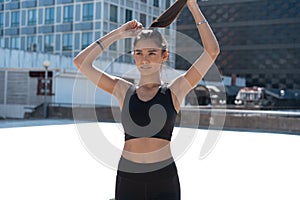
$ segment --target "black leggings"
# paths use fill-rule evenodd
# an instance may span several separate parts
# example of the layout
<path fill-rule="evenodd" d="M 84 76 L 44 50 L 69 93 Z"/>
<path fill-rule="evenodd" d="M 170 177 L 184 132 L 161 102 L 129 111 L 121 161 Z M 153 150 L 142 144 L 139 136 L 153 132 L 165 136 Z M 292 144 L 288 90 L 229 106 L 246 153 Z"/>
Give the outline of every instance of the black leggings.
<path fill-rule="evenodd" d="M 160 169 L 153 171 L 138 173 L 130 172 L 126 172 L 118 170 L 116 182 L 115 199 L 118 200 L 180 200 L 180 185 L 176 166 L 174 161 Z M 154 164 L 141 164 L 132 162 L 125 159 L 121 157 L 120 163 L 125 163 L 130 166 L 137 167 L 148 167 Z"/>

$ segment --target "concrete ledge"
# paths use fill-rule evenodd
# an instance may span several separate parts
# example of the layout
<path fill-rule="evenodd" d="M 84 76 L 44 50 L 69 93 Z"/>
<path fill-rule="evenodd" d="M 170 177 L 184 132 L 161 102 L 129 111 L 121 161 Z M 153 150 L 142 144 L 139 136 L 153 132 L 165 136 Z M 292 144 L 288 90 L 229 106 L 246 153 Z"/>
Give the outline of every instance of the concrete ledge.
<path fill-rule="evenodd" d="M 176 123 L 177 126 L 181 126 L 195 128 L 216 128 L 220 129 L 241 130 L 245 130 L 262 131 L 283 133 L 296 134 L 300 134 L 300 117 L 279 116 L 268 114 L 255 115 L 251 114 L 242 114 L 226 113 L 226 116 L 220 114 L 220 115 L 214 113 L 213 118 L 211 117 L 212 113 L 208 112 L 201 112 L 201 110 L 188 110 L 182 109 L 177 118 Z M 101 107 L 94 108 L 88 107 L 60 107 L 51 106 L 49 109 L 49 118 L 74 119 L 73 113 L 77 120 L 87 120 L 109 122 L 120 122 L 120 113 L 119 108 Z M 219 120 L 219 124 L 223 124 L 224 119 L 224 126 L 220 126 L 213 123 Z"/>

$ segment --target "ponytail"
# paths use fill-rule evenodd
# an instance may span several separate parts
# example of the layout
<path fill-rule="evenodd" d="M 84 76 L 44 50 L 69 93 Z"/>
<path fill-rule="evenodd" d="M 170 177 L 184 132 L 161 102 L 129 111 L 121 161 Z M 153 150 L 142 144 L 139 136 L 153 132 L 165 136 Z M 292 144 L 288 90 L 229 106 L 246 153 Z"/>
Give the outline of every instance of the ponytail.
<path fill-rule="evenodd" d="M 172 23 L 178 16 L 183 8 L 187 1 L 188 0 L 177 0 L 175 3 L 162 13 L 159 17 L 154 20 L 150 26 L 150 28 L 161 27 L 166 27 Z"/>

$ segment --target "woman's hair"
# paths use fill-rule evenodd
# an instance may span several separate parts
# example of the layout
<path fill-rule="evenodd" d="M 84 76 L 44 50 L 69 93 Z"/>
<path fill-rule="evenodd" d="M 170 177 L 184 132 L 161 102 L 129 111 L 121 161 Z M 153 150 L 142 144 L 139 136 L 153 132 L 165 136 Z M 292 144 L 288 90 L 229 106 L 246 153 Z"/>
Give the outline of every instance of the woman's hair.
<path fill-rule="evenodd" d="M 147 30 L 143 30 L 135 39 L 133 45 L 136 46 L 137 42 L 141 40 L 151 40 L 160 48 L 161 48 L 163 53 L 168 50 L 168 44 L 165 38 L 158 30 L 154 29 L 151 29 Z"/>
<path fill-rule="evenodd" d="M 162 34 L 157 30 L 154 28 L 165 27 L 171 24 L 178 16 L 187 2 L 187 0 L 178 0 L 173 4 L 166 10 L 157 18 L 153 21 L 149 28 L 149 30 L 144 30 L 135 38 L 134 45 L 135 46 L 138 41 L 143 40 L 152 40 L 157 44 L 159 48 L 161 48 L 163 53 L 168 50 L 168 45 L 166 40 Z"/>
<path fill-rule="evenodd" d="M 166 10 L 157 18 L 154 20 L 150 26 L 150 28 L 161 27 L 166 27 L 172 23 L 178 16 L 182 10 L 187 1 L 188 0 L 178 0 Z"/>

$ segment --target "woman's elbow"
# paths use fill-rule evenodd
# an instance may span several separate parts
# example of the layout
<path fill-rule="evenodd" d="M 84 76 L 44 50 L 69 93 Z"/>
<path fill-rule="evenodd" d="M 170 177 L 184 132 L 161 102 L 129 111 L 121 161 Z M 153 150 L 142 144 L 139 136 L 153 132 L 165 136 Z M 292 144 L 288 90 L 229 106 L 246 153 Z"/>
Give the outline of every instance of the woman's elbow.
<path fill-rule="evenodd" d="M 216 59 L 220 53 L 220 49 L 218 45 L 217 46 L 208 50 L 207 51 L 210 56 L 213 60 L 217 60 Z"/>
<path fill-rule="evenodd" d="M 81 65 L 81 62 L 79 57 L 77 55 L 73 60 L 74 65 L 79 69 Z"/>

